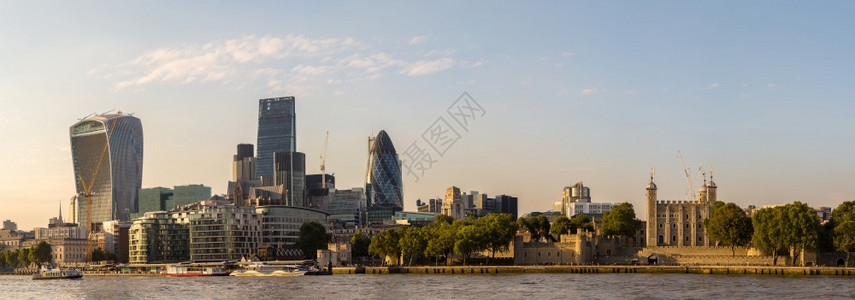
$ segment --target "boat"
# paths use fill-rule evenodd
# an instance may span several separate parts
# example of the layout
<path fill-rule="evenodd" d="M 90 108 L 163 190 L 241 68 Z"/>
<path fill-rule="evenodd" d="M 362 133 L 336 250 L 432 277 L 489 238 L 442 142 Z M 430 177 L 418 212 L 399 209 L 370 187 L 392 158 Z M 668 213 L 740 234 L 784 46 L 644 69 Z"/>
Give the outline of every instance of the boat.
<path fill-rule="evenodd" d="M 44 268 L 36 271 L 33 275 L 32 280 L 59 279 L 73 279 L 82 278 L 83 274 L 81 270 L 70 269 L 66 270 L 58 269 Z"/>
<path fill-rule="evenodd" d="M 297 276 L 302 276 L 307 272 L 296 265 L 271 265 L 261 262 L 256 262 L 246 266 L 241 270 L 235 271 L 228 275 L 233 276 L 247 277 L 262 276 L 284 277 Z"/>
<path fill-rule="evenodd" d="M 163 276 L 176 277 L 190 277 L 213 276 L 225 276 L 230 274 L 226 271 L 221 267 L 215 266 L 214 267 L 206 266 L 196 266 L 188 265 L 179 264 L 175 265 L 171 265 L 167 266 L 167 269 Z"/>

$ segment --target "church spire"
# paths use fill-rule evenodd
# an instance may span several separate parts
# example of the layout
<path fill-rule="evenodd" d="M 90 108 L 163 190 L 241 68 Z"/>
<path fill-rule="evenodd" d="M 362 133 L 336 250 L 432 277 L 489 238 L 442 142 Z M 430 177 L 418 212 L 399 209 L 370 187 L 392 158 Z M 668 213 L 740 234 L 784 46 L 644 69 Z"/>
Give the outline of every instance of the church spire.
<path fill-rule="evenodd" d="M 62 212 L 62 204 L 60 199 L 59 201 L 59 214 L 58 219 L 60 223 L 63 223 Z"/>

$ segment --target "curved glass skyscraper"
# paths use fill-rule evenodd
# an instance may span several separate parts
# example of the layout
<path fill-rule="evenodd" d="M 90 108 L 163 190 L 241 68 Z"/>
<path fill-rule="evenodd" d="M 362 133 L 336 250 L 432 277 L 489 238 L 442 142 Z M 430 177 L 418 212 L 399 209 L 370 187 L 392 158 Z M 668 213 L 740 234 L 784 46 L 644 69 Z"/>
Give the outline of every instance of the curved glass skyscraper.
<path fill-rule="evenodd" d="M 366 191 L 367 201 L 370 206 L 378 206 L 403 208 L 403 198 L 402 175 L 400 161 L 391 140 L 385 131 L 381 130 L 376 137 L 369 139 L 369 151 L 368 168 L 366 176 Z"/>
<path fill-rule="evenodd" d="M 138 212 L 138 192 L 141 186 L 143 159 L 143 133 L 141 123 L 138 118 L 119 112 L 115 114 L 96 115 L 81 120 L 70 127 L 70 138 L 76 189 L 78 195 L 76 221 L 81 226 L 89 227 L 91 223 L 95 223 L 112 220 L 128 220 L 131 213 Z M 87 191 L 91 196 L 91 220 L 87 220 Z"/>

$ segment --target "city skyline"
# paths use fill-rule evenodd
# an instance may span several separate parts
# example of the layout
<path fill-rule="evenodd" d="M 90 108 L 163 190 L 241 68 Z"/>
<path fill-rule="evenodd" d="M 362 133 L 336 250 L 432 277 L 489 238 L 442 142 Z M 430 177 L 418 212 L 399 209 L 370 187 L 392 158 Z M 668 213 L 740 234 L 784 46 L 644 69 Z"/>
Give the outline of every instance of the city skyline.
<path fill-rule="evenodd" d="M 338 190 L 364 186 L 366 156 L 365 139 L 383 129 L 389 133 L 400 155 L 465 91 L 489 113 L 475 124 L 417 181 L 404 174 L 404 210 L 415 211 L 415 200 L 441 197 L 448 186 L 519 197 L 519 213 L 548 210 L 560 198 L 563 187 L 581 181 L 596 191 L 593 202 L 632 202 L 639 218 L 643 218 L 648 169 L 656 167 L 659 199 L 683 201 L 688 187 L 676 151 L 681 150 L 690 169 L 715 166 L 719 200 L 746 206 L 804 201 L 812 206 L 835 206 L 855 195 L 848 181 L 855 173 L 855 160 L 849 158 L 855 135 L 848 113 L 854 109 L 852 86 L 855 43 L 845 38 L 853 22 L 846 14 L 854 4 L 758 3 L 545 3 L 538 5 L 487 2 L 428 4 L 370 3 L 284 3 L 268 5 L 147 2 L 143 3 L 101 3 L 99 11 L 80 3 L 11 3 L 0 15 L 0 38 L 7 42 L 0 52 L 0 98 L 5 107 L 0 113 L 1 156 L 4 167 L 0 172 L 0 220 L 10 219 L 26 230 L 46 224 L 76 191 L 67 129 L 81 117 L 114 109 L 137 115 L 145 124 L 145 155 L 142 187 L 205 184 L 216 194 L 226 193 L 236 144 L 257 142 L 258 99 L 293 95 L 299 120 L 295 150 L 306 154 L 306 174 L 318 173 L 325 131 L 329 131 L 328 173 L 335 173 Z"/>

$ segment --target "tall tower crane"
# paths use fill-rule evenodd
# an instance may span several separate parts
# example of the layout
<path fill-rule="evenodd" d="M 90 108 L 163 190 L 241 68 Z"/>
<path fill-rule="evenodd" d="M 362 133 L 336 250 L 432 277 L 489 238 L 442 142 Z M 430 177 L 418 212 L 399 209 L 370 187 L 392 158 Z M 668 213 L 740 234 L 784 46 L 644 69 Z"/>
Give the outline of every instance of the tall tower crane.
<path fill-rule="evenodd" d="M 327 151 L 328 139 L 329 131 L 327 131 L 325 136 L 325 140 L 324 144 L 323 151 L 320 158 L 321 158 L 320 168 L 322 175 L 322 188 L 326 190 L 327 186 L 325 178 L 325 159 Z"/>
<path fill-rule="evenodd" d="M 697 173 L 692 177 L 691 171 L 685 164 L 683 157 L 680 150 L 678 150 L 677 153 L 679 159 L 687 181 L 688 186 L 688 190 L 686 194 L 686 201 L 696 201 L 697 199 L 695 193 L 696 191 L 694 187 L 694 179 L 700 177 L 703 173 L 703 163 L 700 164 Z"/>
<path fill-rule="evenodd" d="M 96 230 L 95 222 L 92 222 L 92 188 L 99 172 L 105 155 L 109 145 L 111 135 L 115 127 L 118 117 L 115 117 L 112 122 L 109 128 L 105 128 L 106 134 L 107 136 L 96 164 L 91 179 L 88 184 L 82 174 L 78 174 L 79 179 L 83 190 L 83 196 L 85 197 L 86 205 L 87 235 L 87 261 L 91 261 L 92 250 L 93 246 L 91 238 L 91 234 Z"/>

